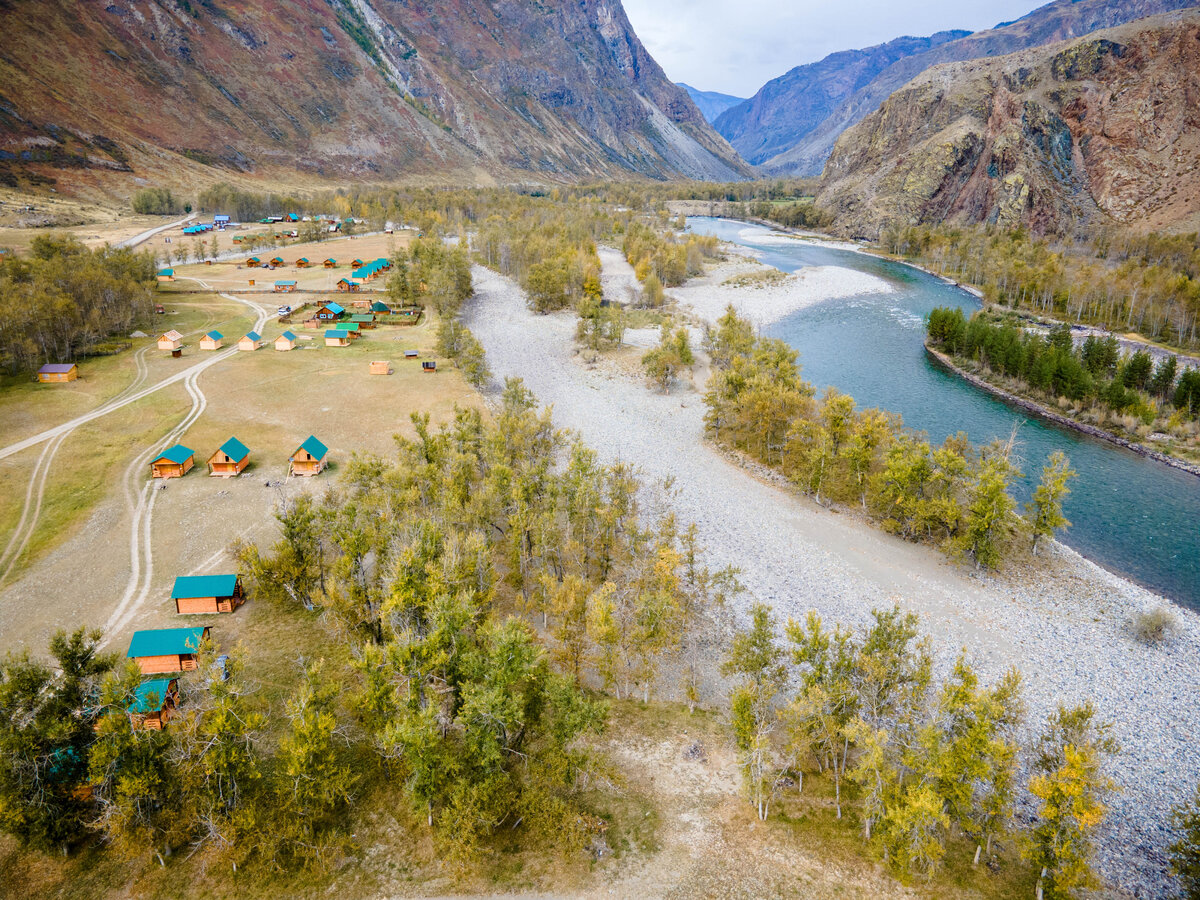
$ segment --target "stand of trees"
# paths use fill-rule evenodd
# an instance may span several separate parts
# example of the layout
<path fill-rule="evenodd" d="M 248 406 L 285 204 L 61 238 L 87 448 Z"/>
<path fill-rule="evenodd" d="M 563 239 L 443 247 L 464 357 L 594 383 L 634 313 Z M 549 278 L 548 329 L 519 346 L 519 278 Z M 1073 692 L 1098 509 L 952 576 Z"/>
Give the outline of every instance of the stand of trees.
<path fill-rule="evenodd" d="M 1136 331 L 1153 339 L 1185 348 L 1200 348 L 1200 253 L 1196 235 L 1137 234 L 1113 228 L 1074 242 L 1052 243 L 1049 238 L 1036 238 L 1023 229 L 1007 230 L 994 227 L 958 228 L 943 225 L 896 227 L 886 230 L 879 245 L 888 252 L 917 261 L 952 278 L 980 286 L 988 302 L 1020 308 L 1072 322 L 1094 323 L 1119 332 Z"/>
<path fill-rule="evenodd" d="M 1088 336 L 1082 344 L 1075 346 L 1068 326 L 1058 326 L 1045 335 L 1029 332 L 1014 325 L 993 320 L 981 311 L 967 320 L 961 309 L 938 308 L 931 312 L 926 326 L 929 344 L 954 357 L 975 362 L 987 370 L 1017 380 L 1025 388 L 1034 390 L 1044 401 L 1054 404 L 1060 396 L 1104 409 L 1117 415 L 1132 415 L 1149 427 L 1172 406 L 1177 417 L 1200 420 L 1200 370 L 1189 368 L 1180 371 L 1175 355 L 1162 356 L 1156 364 L 1149 352 L 1143 350 L 1122 355 L 1115 337 Z"/>
<path fill-rule="evenodd" d="M 1021 751 L 1016 735 L 1024 716 L 1019 672 L 1011 670 L 988 687 L 963 654 L 943 680 L 936 680 L 930 641 L 919 636 L 917 615 L 896 609 L 873 611 L 871 625 L 861 633 L 827 625 L 813 612 L 803 622 L 787 621 L 783 645 L 769 607 L 754 607 L 749 625 L 732 640 L 723 671 L 737 680 L 729 705 L 747 793 L 760 819 L 767 819 L 789 776 L 802 793 L 806 772 L 819 772 L 833 784 L 835 817 L 852 810 L 865 842 L 875 845 L 893 868 L 907 875 L 929 875 L 941 865 L 952 841 L 965 839 L 976 864 L 1001 843 L 1019 844 L 1044 875 L 1042 886 L 1046 897 L 1066 898 L 1097 884 L 1090 866 L 1091 837 L 1105 816 L 1104 799 L 1113 790 L 1102 765 L 1118 748 L 1090 705 L 1059 708 L 1050 718 L 1031 754 L 1029 790 L 1039 803 L 1037 825 L 1024 841 L 1014 827 L 1013 814 Z"/>
<path fill-rule="evenodd" d="M 654 307 L 662 304 L 662 287 L 680 286 L 687 278 L 703 274 L 703 261 L 720 256 L 719 242 L 714 236 L 694 235 L 676 235 L 667 228 L 657 230 L 644 222 L 631 222 L 626 230 L 622 248 L 627 261 L 634 267 L 636 277 L 646 286 L 643 293 L 645 305 Z"/>
<path fill-rule="evenodd" d="M 0 255 L 0 294 L 5 298 L 0 313 L 0 368 L 12 374 L 31 371 L 48 362 L 69 362 L 87 354 L 113 335 L 128 333 L 142 317 L 150 316 L 156 269 L 151 255 L 107 246 L 91 251 L 71 237 L 41 236 L 34 239 L 29 256 Z"/>
<path fill-rule="evenodd" d="M 996 568 L 1018 535 L 1038 539 L 1062 524 L 1061 504 L 1071 472 L 1064 458 L 1060 466 L 1053 459 L 1042 474 L 1047 489 L 1036 494 L 1029 511 L 1040 532 L 1019 515 L 1009 487 L 1021 475 L 1014 460 L 1011 440 L 977 448 L 961 432 L 936 446 L 904 427 L 897 416 L 875 409 L 859 410 L 852 398 L 831 388 L 818 400 L 811 385 L 801 380 L 796 352 L 778 339 L 756 338 L 751 327 L 730 308 L 707 339 L 715 370 L 705 397 L 707 430 L 713 438 L 785 473 L 797 486 L 820 502 L 839 502 L 858 505 L 883 527 L 910 540 L 929 543 L 983 567 Z"/>
<path fill-rule="evenodd" d="M 164 188 L 144 188 L 134 194 L 131 201 L 132 208 L 135 213 L 146 215 L 172 215 L 181 213 L 185 211 L 184 204 L 176 200 L 171 191 Z"/>

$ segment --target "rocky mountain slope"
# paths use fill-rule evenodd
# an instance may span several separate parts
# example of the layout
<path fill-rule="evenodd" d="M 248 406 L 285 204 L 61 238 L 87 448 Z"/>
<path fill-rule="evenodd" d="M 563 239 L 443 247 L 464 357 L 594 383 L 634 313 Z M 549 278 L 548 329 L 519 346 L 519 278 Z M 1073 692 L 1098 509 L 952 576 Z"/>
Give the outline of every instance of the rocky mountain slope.
<path fill-rule="evenodd" d="M 843 233 L 873 237 L 888 223 L 941 222 L 1025 224 L 1044 232 L 1068 232 L 1081 226 L 1116 222 L 1151 228 L 1196 228 L 1200 223 L 1200 10 L 1189 10 L 1146 19 L 1070 41 L 1002 57 L 933 67 L 890 97 L 880 108 L 840 137 L 826 166 L 817 203 L 834 211 Z"/>
<path fill-rule="evenodd" d="M 1197 5 L 1197 0 L 1055 0 L 1018 20 L 934 46 L 923 52 L 901 56 L 849 95 L 839 100 L 823 118 L 806 130 L 790 145 L 766 160 L 759 152 L 746 156 L 772 174 L 818 175 L 841 132 L 877 109 L 892 94 L 929 67 L 943 63 L 1000 56 L 1033 47 L 1082 36 L 1099 29 L 1113 27 L 1145 17 Z M 786 120 L 790 115 L 802 119 L 808 104 L 819 106 L 822 87 L 814 86 L 815 100 L 809 100 L 802 91 L 796 95 L 786 92 L 779 95 L 782 110 L 771 110 L 772 103 L 764 98 L 759 118 L 764 121 Z M 732 133 L 731 118 L 723 118 L 714 124 L 744 155 L 753 138 L 740 137 Z M 758 95 L 748 103 L 760 103 Z"/>
<path fill-rule="evenodd" d="M 760 164 L 792 147 L 822 124 L 852 95 L 876 78 L 882 71 L 903 58 L 923 53 L 936 46 L 968 35 L 968 31 L 944 31 L 929 37 L 903 37 L 874 47 L 831 54 L 818 62 L 797 67 L 764 85 L 753 97 L 730 108 L 714 120 L 715 127 L 749 163 Z"/>
<path fill-rule="evenodd" d="M 679 87 L 683 88 L 688 94 L 706 120 L 711 124 L 723 111 L 742 102 L 746 99 L 714 91 L 702 91 L 683 82 L 679 82 Z"/>
<path fill-rule="evenodd" d="M 739 178 L 747 171 L 735 153 L 710 127 L 682 89 L 669 81 L 633 32 L 619 0 L 546 0 L 537 4 L 486 0 L 440 0 L 436 3 L 381 0 L 123 0 L 0 0 L 0 175 L 9 180 L 52 169 L 68 181 L 73 173 L 143 176 L 178 170 L 311 176 L 315 179 L 416 177 L 461 180 L 622 176 Z"/>

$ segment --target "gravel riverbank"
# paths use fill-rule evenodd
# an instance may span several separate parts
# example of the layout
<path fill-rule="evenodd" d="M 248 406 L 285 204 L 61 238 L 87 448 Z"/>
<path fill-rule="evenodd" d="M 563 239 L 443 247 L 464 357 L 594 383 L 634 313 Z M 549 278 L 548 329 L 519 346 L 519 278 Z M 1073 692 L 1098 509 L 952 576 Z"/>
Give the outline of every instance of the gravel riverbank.
<path fill-rule="evenodd" d="M 771 603 L 782 617 L 800 616 L 812 608 L 828 619 L 861 627 L 872 609 L 898 602 L 920 614 L 939 651 L 940 664 L 947 668 L 964 646 L 985 677 L 995 677 L 1014 664 L 1024 674 L 1031 737 L 1057 703 L 1092 700 L 1124 748 L 1110 770 L 1122 790 L 1112 798 L 1110 816 L 1100 835 L 1099 867 L 1112 886 L 1139 898 L 1171 895 L 1164 850 L 1172 837 L 1168 822 L 1170 804 L 1191 794 L 1200 775 L 1200 752 L 1193 737 L 1200 722 L 1200 692 L 1196 687 L 1200 655 L 1200 617 L 1179 609 L 1180 631 L 1162 648 L 1143 647 L 1130 637 L 1128 622 L 1136 612 L 1162 604 L 1163 600 L 1055 544 L 1035 571 L 1014 566 L 1000 577 L 980 576 L 929 549 L 904 542 L 846 515 L 823 508 L 729 461 L 703 438 L 703 400 L 694 390 L 657 394 L 642 379 L 601 364 L 589 369 L 573 351 L 573 315 L 536 316 L 528 310 L 520 287 L 488 270 L 475 268 L 477 298 L 470 303 L 466 321 L 483 344 L 497 381 L 520 375 L 543 403 L 553 407 L 556 424 L 574 429 L 606 460 L 621 458 L 638 466 L 646 480 L 674 479 L 673 503 L 681 522 L 695 522 L 712 566 L 739 566 L 747 591 L 734 601 L 743 612 L 755 599 Z"/>

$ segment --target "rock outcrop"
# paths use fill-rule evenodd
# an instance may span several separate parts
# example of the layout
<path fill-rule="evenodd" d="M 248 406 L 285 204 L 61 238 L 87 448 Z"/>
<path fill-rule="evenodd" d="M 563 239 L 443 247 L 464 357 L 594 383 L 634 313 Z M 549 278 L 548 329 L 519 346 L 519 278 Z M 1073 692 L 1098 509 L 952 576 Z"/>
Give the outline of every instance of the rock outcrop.
<path fill-rule="evenodd" d="M 747 159 L 759 164 L 769 174 L 819 175 L 840 133 L 876 110 L 893 93 L 931 66 L 951 62 L 994 57 L 1077 37 L 1153 15 L 1196 6 L 1198 0 L 1056 0 L 1015 21 L 949 41 L 933 40 L 929 49 L 902 54 L 851 93 L 840 98 L 819 121 L 808 124 L 814 118 L 804 111 L 810 107 L 823 110 L 828 89 L 824 79 L 803 81 L 773 96 L 757 96 L 747 102 L 759 108 L 754 117 L 769 132 L 775 129 L 770 123 L 794 116 L 804 125 L 795 130 L 795 138 L 786 148 L 773 141 L 770 147 L 780 146 L 769 158 L 753 149 L 755 138 L 736 134 L 732 127 L 737 110 L 733 108 L 714 124 Z M 784 108 L 776 112 L 773 107 L 777 102 Z"/>
<path fill-rule="evenodd" d="M 1073 40 L 989 60 L 934 66 L 891 96 L 880 108 L 840 137 L 825 169 L 816 203 L 833 211 L 842 233 L 873 238 L 888 224 L 951 222 L 1026 225 L 1040 232 L 1061 233 L 1092 225 L 1120 223 L 1149 228 L 1196 228 L 1200 221 L 1200 9 L 1154 17 Z"/>
<path fill-rule="evenodd" d="M 669 81 L 633 32 L 619 0 L 555 0 L 539 4 L 461 0 L 413 3 L 384 0 L 298 0 L 284 5 L 254 0 L 7 0 L 0 10 L 0 175 L 50 168 L 84 179 L 123 172 L 147 178 L 168 170 L 203 177 L 202 167 L 319 179 L 419 177 L 426 180 L 561 179 L 621 176 L 739 178 L 748 170 L 703 118 L 683 89 Z"/>

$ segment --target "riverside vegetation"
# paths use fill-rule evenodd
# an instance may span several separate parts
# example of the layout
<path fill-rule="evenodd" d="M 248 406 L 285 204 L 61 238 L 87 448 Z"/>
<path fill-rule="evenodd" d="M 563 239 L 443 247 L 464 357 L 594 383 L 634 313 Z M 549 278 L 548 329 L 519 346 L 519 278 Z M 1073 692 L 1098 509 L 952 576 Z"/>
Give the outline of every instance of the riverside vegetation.
<path fill-rule="evenodd" d="M 1020 474 L 1009 441 L 976 448 L 959 432 L 937 447 L 902 425 L 898 416 L 876 409 L 859 410 L 852 398 L 831 388 L 818 400 L 812 386 L 801 379 L 796 352 L 780 340 L 757 337 L 751 325 L 730 308 L 707 337 L 714 370 L 705 399 L 707 429 L 714 440 L 782 471 L 796 485 L 819 502 L 840 502 L 858 506 L 882 527 L 909 540 L 929 543 L 981 567 L 996 568 L 1018 538 L 1029 540 L 1035 552 L 1038 541 L 1067 525 L 1061 506 L 1074 473 L 1064 455 L 1056 452 L 1047 462 L 1025 517 L 1019 515 L 1009 487 Z"/>
<path fill-rule="evenodd" d="M 1176 355 L 1166 353 L 1156 361 L 1146 349 L 1122 354 L 1116 338 L 1090 335 L 1077 346 L 1067 325 L 1053 328 L 1044 336 L 981 310 L 968 320 L 960 309 L 939 308 L 932 311 L 927 321 L 928 344 L 987 377 L 1077 420 L 1143 441 L 1154 434 L 1162 449 L 1186 459 L 1200 459 L 1200 368 L 1180 369 Z"/>

